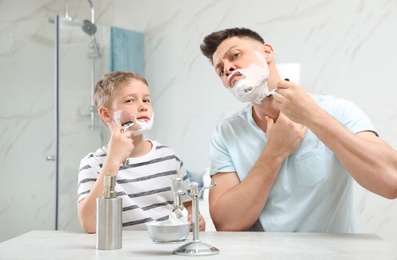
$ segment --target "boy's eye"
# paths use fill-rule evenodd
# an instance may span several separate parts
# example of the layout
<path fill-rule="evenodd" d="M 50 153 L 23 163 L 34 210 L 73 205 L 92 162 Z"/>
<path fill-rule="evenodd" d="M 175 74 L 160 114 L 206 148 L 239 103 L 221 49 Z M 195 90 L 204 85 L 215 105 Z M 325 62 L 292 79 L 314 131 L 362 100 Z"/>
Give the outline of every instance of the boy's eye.
<path fill-rule="evenodd" d="M 151 100 L 147 99 L 142 100 L 146 103 L 150 103 L 150 101 Z"/>
<path fill-rule="evenodd" d="M 126 99 L 126 103 L 132 103 L 136 100 L 132 99 L 128 99 L 127 101 Z"/>
<path fill-rule="evenodd" d="M 218 72 L 218 74 L 220 77 L 223 76 L 224 72 L 225 71 L 221 70 Z"/>

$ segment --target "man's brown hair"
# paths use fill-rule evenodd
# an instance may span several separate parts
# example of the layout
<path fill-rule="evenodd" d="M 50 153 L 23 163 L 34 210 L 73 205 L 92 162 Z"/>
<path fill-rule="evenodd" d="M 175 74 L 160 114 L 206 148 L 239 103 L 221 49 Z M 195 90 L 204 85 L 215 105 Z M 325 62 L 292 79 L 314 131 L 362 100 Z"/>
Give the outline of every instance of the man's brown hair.
<path fill-rule="evenodd" d="M 226 39 L 233 37 L 247 37 L 251 39 L 255 40 L 263 44 L 265 43 L 262 37 L 256 32 L 246 28 L 231 28 L 229 29 L 221 30 L 210 34 L 206 36 L 200 46 L 201 51 L 205 57 L 207 57 L 213 65 L 213 55 L 216 50 L 221 43 Z"/>

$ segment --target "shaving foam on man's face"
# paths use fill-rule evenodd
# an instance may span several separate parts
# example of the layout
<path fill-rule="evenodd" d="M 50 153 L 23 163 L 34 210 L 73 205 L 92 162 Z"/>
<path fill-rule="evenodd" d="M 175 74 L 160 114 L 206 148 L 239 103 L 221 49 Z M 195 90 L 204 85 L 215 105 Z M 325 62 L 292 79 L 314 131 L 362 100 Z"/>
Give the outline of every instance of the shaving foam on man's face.
<path fill-rule="evenodd" d="M 242 79 L 239 80 L 234 83 L 234 86 L 230 86 L 229 89 L 234 96 L 241 102 L 252 102 L 257 104 L 261 104 L 262 99 L 266 97 L 268 93 L 268 89 L 267 80 L 269 76 L 269 70 L 268 65 L 265 59 L 259 52 L 255 51 L 254 54 L 258 57 L 257 61 L 253 63 L 248 67 L 244 69 L 238 69 L 231 74 L 228 78 L 228 82 L 237 73 L 241 74 Z"/>

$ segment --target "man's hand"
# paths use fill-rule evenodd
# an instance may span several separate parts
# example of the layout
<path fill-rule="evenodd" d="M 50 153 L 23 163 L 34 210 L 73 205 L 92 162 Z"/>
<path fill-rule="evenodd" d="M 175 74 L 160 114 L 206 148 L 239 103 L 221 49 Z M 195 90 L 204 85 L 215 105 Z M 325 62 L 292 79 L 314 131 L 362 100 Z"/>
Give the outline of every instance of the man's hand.
<path fill-rule="evenodd" d="M 277 86 L 277 92 L 273 96 L 279 106 L 281 112 L 290 119 L 295 122 L 307 126 L 307 122 L 316 116 L 318 109 L 320 109 L 309 94 L 302 88 L 297 84 L 287 81 L 280 81 Z"/>
<path fill-rule="evenodd" d="M 308 128 L 300 124 L 294 122 L 288 118 L 280 111 L 278 118 L 275 123 L 272 117 L 266 116 L 265 118 L 267 122 L 267 137 L 268 141 L 267 148 L 279 153 L 283 158 L 287 157 L 297 150 L 304 138 Z"/>

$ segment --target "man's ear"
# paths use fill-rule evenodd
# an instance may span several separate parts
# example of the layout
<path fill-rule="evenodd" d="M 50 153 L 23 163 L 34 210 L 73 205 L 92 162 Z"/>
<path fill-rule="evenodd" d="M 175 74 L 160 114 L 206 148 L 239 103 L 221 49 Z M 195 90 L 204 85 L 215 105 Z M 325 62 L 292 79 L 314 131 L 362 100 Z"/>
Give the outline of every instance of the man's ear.
<path fill-rule="evenodd" d="M 272 46 L 269 44 L 266 43 L 262 45 L 264 47 L 262 47 L 265 54 L 265 58 L 268 63 L 272 60 L 273 60 L 274 54 L 274 52 Z"/>
<path fill-rule="evenodd" d="M 104 107 L 100 107 L 98 110 L 98 113 L 101 119 L 106 123 L 110 123 L 112 122 L 112 118 L 110 114 L 110 110 Z"/>

